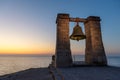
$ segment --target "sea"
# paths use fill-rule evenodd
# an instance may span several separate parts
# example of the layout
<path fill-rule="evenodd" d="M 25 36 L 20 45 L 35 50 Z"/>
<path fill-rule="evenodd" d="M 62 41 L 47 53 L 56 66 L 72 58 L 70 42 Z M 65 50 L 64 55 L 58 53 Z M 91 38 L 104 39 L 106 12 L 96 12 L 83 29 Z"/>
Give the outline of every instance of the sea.
<path fill-rule="evenodd" d="M 51 62 L 52 58 L 52 55 L 6 55 L 8 56 L 4 55 L 0 55 L 0 76 L 7 74 L 13 73 L 24 70 L 32 68 L 37 68 L 48 67 Z M 113 56 L 107 56 L 108 65 L 118 67 L 120 67 L 120 56 L 115 56 L 111 55 Z M 73 55 L 73 61 L 84 61 L 84 55 Z"/>

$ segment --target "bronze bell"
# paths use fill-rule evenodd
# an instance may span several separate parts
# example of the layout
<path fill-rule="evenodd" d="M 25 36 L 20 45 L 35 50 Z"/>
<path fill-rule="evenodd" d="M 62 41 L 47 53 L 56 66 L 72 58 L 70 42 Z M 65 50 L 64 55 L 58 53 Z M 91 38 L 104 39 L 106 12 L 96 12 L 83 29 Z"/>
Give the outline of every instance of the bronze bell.
<path fill-rule="evenodd" d="M 71 36 L 70 35 L 70 39 L 79 41 L 80 40 L 87 38 L 86 37 L 82 31 L 81 27 L 79 25 L 77 21 L 77 25 L 73 28 L 73 32 Z"/>

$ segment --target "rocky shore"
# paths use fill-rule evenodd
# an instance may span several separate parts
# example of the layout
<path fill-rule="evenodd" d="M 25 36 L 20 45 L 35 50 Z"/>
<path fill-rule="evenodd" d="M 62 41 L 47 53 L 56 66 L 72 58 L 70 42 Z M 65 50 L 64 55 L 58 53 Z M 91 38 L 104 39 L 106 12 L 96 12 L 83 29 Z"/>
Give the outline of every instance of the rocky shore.
<path fill-rule="evenodd" d="M 0 75 L 0 80 L 120 80 L 120 67 L 112 67 L 108 66 L 104 67 L 106 66 L 102 67 L 92 66 L 90 67 L 86 66 L 82 67 L 84 66 L 80 67 L 76 67 L 64 68 L 33 68 L 26 70 L 14 73 L 1 76 Z"/>
<path fill-rule="evenodd" d="M 0 76 L 0 80 L 53 80 L 52 76 L 48 68 L 33 68 L 26 70 L 14 73 L 5 75 L 4 76 Z"/>

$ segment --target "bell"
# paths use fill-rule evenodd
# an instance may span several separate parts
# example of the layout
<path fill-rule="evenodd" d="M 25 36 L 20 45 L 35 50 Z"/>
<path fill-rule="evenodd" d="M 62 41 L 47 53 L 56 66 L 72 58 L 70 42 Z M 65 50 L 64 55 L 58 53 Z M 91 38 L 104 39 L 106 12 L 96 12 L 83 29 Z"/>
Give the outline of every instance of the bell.
<path fill-rule="evenodd" d="M 71 36 L 70 35 L 70 39 L 79 41 L 80 40 L 87 38 L 86 37 L 82 31 L 81 27 L 79 25 L 77 21 L 77 25 L 73 28 L 73 32 Z"/>

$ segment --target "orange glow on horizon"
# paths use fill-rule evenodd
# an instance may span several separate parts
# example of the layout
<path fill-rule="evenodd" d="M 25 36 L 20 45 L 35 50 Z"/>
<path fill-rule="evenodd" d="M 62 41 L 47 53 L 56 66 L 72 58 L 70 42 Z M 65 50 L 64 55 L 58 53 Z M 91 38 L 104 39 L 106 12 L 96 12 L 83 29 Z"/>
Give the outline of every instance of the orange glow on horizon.
<path fill-rule="evenodd" d="M 53 53 L 54 50 L 49 47 L 51 46 L 41 45 L 34 45 L 30 44 L 28 45 L 6 45 L 0 46 L 0 54 L 49 54 Z"/>
<path fill-rule="evenodd" d="M 39 40 L 38 38 L 38 40 L 32 37 L 31 39 L 31 37 L 21 36 L 20 36 L 16 34 L 9 34 L 11 33 L 8 34 L 0 35 L 1 39 L 0 40 L 0 54 L 52 54 L 54 51 L 54 47 L 51 47 L 51 44 L 45 42 L 45 40 Z"/>

